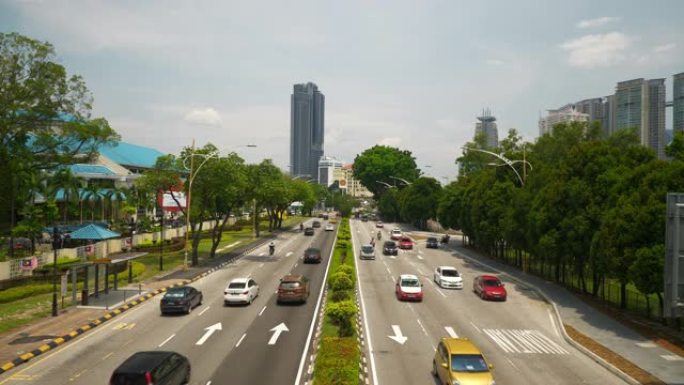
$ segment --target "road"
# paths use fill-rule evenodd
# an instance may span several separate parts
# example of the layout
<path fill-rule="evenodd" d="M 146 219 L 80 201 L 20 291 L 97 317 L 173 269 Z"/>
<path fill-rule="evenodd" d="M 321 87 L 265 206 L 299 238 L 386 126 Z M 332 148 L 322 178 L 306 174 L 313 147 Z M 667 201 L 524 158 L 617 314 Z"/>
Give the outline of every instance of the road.
<path fill-rule="evenodd" d="M 376 233 L 375 223 L 351 220 L 354 248 L 357 255 L 360 290 L 365 315 L 364 327 L 367 333 L 372 384 L 437 384 L 431 373 L 432 361 L 437 343 L 441 337 L 456 336 L 469 338 L 478 346 L 494 368 L 494 376 L 498 384 L 625 384 L 625 382 L 566 343 L 560 335 L 549 305 L 534 292 L 515 282 L 503 278 L 508 294 L 507 302 L 488 302 L 482 300 L 472 292 L 472 278 L 484 273 L 498 273 L 459 257 L 455 252 L 439 249 L 426 249 L 424 241 L 416 239 L 417 243 L 411 251 L 400 251 L 398 257 L 382 256 L 381 241 L 376 244 L 376 260 L 358 260 L 360 243 L 367 243 Z M 399 274 L 416 274 L 424 285 L 424 300 L 420 303 L 399 302 L 394 295 L 394 284 Z M 440 265 L 455 266 L 464 278 L 464 290 L 440 289 L 433 280 L 433 270 Z M 384 224 L 383 241 L 388 240 L 393 224 Z"/>
<path fill-rule="evenodd" d="M 276 241 L 276 255 L 270 258 L 266 245 L 192 284 L 204 294 L 204 302 L 189 315 L 159 316 L 159 296 L 129 311 L 75 340 L 0 377 L 0 385 L 35 384 L 89 385 L 106 383 L 114 369 L 134 352 L 148 350 L 169 350 L 178 352 L 188 357 L 192 366 L 191 384 L 205 385 L 270 383 L 294 384 L 307 341 L 336 232 L 324 232 L 321 227 L 312 238 L 297 232 L 284 232 Z M 276 305 L 275 295 L 280 277 L 292 272 L 303 274 L 311 279 L 311 296 L 305 305 Z M 223 302 L 223 290 L 230 279 L 251 276 L 260 286 L 260 294 L 251 305 L 224 307 Z M 321 247 L 323 259 L 321 264 L 303 264 L 301 258 L 305 249 L 310 246 Z"/>

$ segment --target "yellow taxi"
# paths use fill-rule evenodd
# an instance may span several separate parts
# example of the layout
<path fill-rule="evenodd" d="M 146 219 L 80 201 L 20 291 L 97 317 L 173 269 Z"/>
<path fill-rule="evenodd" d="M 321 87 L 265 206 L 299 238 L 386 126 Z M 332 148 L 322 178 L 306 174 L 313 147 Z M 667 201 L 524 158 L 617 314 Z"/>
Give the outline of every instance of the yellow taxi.
<path fill-rule="evenodd" d="M 468 338 L 450 338 L 446 337 L 441 339 L 437 347 L 433 362 L 433 374 L 438 380 L 440 384 L 450 385 L 454 384 L 465 385 L 495 385 L 492 373 L 493 366 L 487 362 L 478 348 Z"/>

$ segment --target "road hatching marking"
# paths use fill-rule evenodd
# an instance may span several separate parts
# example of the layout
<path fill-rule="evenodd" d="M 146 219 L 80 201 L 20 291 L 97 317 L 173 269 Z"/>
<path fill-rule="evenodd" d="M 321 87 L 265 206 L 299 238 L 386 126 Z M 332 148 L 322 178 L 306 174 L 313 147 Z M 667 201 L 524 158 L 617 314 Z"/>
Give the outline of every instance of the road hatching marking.
<path fill-rule="evenodd" d="M 509 329 L 483 329 L 484 333 L 488 335 L 504 352 L 509 353 L 538 354 L 569 354 L 566 350 L 539 331 L 535 330 Z"/>

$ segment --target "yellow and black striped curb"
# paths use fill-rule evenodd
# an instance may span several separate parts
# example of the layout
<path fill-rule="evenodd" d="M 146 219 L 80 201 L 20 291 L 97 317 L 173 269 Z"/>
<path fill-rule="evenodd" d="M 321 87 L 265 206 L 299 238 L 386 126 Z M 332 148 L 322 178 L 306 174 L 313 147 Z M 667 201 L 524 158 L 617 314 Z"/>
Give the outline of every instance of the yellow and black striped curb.
<path fill-rule="evenodd" d="M 139 296 L 135 299 L 100 317 L 60 337 L 56 338 L 41 346 L 29 352 L 20 355 L 11 361 L 9 361 L 0 366 L 0 375 L 38 356 L 58 347 L 63 344 L 96 327 L 124 312 L 136 306 L 173 287 L 177 287 L 186 285 L 201 279 L 232 262 L 240 256 L 244 255 L 263 245 L 263 242 L 246 250 L 234 257 L 208 270 L 182 282 L 176 283 Z"/>

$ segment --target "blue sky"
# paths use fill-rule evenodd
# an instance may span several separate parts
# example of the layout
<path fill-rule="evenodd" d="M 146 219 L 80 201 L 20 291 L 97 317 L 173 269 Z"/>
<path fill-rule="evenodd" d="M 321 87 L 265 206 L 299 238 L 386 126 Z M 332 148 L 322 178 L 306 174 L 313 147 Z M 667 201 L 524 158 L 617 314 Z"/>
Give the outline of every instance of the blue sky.
<path fill-rule="evenodd" d="M 462 1 L 133 1 L 80 1 L 0 0 L 0 32 L 14 31 L 53 43 L 61 63 L 72 73 L 83 75 L 95 98 L 94 116 L 105 116 L 126 141 L 176 154 L 195 139 L 198 146 L 210 141 L 220 148 L 234 149 L 240 145 L 256 143 L 258 148 L 237 150 L 248 162 L 271 158 L 286 171 L 289 162 L 290 98 L 293 83 L 313 81 L 326 96 L 326 154 L 351 162 L 356 154 L 377 143 L 388 144 L 412 151 L 424 173 L 440 179 L 456 177 L 454 159 L 460 155 L 460 147 L 473 138 L 475 117 L 487 106 L 498 119 L 500 138 L 514 127 L 529 141 L 537 137 L 539 113 L 566 103 L 611 94 L 618 81 L 636 78 L 667 78 L 668 100 L 671 96 L 671 75 L 684 71 L 684 1 Z"/>

